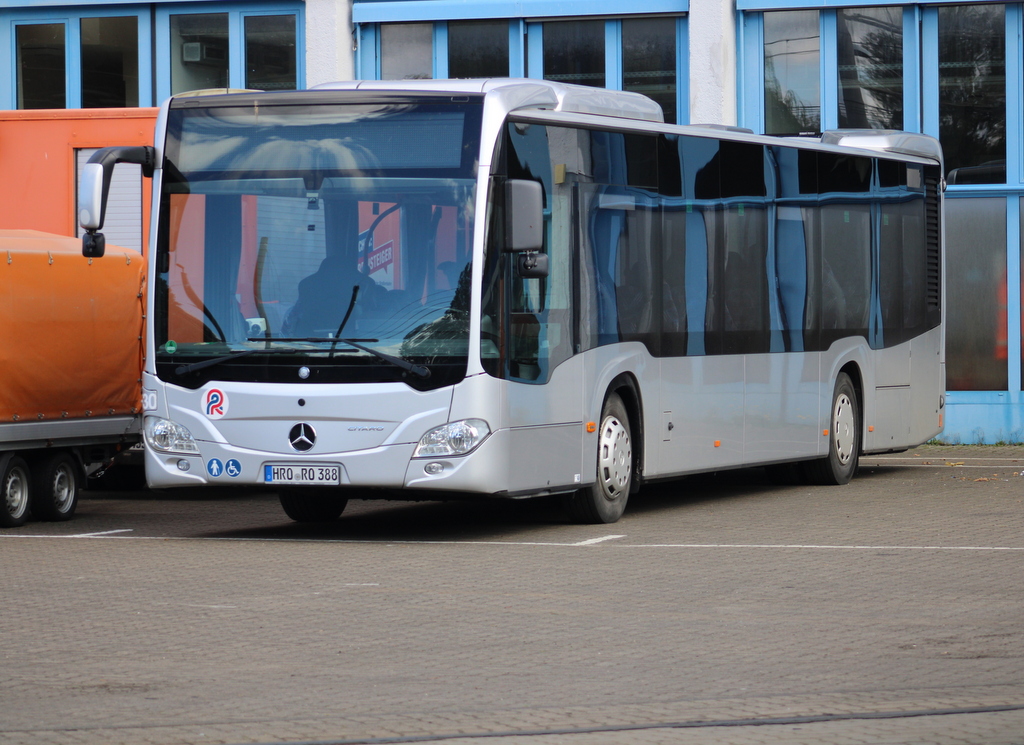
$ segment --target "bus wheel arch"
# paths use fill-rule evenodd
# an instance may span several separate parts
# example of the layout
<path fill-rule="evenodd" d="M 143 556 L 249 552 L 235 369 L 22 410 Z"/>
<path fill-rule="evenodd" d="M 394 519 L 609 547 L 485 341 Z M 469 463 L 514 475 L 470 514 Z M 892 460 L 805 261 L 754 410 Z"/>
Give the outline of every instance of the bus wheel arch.
<path fill-rule="evenodd" d="M 827 485 L 842 485 L 848 483 L 856 473 L 863 443 L 862 429 L 863 413 L 863 387 L 859 368 L 851 363 L 842 368 L 836 377 L 830 401 L 827 421 L 828 451 L 826 456 L 803 464 L 804 476 L 809 483 Z"/>
<path fill-rule="evenodd" d="M 631 494 L 639 488 L 642 438 L 639 396 L 634 379 L 627 374 L 616 379 L 608 388 L 603 401 L 594 444 L 596 474 L 595 483 L 564 496 L 563 503 L 571 519 L 576 522 L 591 524 L 614 523 L 621 517 Z"/>

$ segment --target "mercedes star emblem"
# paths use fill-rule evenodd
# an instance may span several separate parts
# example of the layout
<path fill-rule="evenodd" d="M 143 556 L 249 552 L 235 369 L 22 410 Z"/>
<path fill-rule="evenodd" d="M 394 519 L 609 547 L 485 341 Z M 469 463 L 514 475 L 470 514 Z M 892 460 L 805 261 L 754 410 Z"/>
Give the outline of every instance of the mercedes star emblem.
<path fill-rule="evenodd" d="M 316 438 L 316 434 L 314 429 L 310 424 L 302 422 L 295 425 L 291 428 L 288 438 L 291 446 L 294 450 L 301 452 L 306 452 L 313 448 Z"/>

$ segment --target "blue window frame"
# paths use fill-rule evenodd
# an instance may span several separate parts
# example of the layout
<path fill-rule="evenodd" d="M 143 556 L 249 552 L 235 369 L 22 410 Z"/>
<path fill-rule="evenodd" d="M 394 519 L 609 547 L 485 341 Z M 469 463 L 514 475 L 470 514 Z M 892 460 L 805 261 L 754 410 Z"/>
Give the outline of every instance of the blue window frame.
<path fill-rule="evenodd" d="M 18 109 L 20 105 L 72 108 L 99 106 L 155 106 L 171 94 L 175 65 L 187 58 L 196 69 L 212 71 L 222 63 L 226 74 L 216 82 L 233 88 L 298 89 L 305 87 L 304 32 L 304 3 L 298 1 L 227 3 L 170 3 L 158 5 L 92 5 L 61 2 L 59 7 L 44 0 L 9 0 L 0 11 L 0 49 L 9 50 L 0 57 L 0 109 Z M 224 21 L 223 43 L 206 44 L 179 36 L 172 61 L 171 26 L 189 16 L 215 16 Z M 18 84 L 25 81 L 19 60 L 19 37 L 22 51 L 32 46 L 33 59 L 46 61 L 34 66 L 45 73 L 46 94 L 27 101 Z M 137 59 L 121 60 L 126 91 L 121 100 L 111 95 L 110 68 L 112 46 L 125 55 L 136 49 Z M 194 80 L 213 80 L 213 75 L 196 75 Z M 125 39 L 135 30 L 135 39 Z M 58 95 L 62 81 L 64 96 Z"/>
<path fill-rule="evenodd" d="M 556 4 L 535 0 L 505 0 L 464 3 L 457 0 L 420 0 L 412 3 L 387 0 L 354 1 L 353 18 L 356 37 L 356 78 L 382 79 L 396 76 L 446 78 L 467 69 L 482 69 L 481 76 L 545 77 L 645 92 L 661 102 L 669 121 L 689 121 L 688 61 L 688 0 L 654 0 L 644 5 L 644 13 L 623 14 L 623 3 L 609 0 L 568 0 Z M 578 60 L 550 54 L 545 61 L 544 27 L 565 22 L 587 26 L 588 68 L 582 69 Z M 658 22 L 658 50 L 640 50 L 631 40 L 639 30 L 636 21 Z M 464 42 L 466 26 L 475 23 L 490 41 L 491 49 L 470 49 Z M 507 66 L 494 57 L 496 48 L 507 49 Z M 507 43 L 501 30 L 501 23 L 507 24 Z M 451 57 L 454 51 L 471 59 Z M 554 64 L 562 67 L 554 72 L 550 69 Z"/>
<path fill-rule="evenodd" d="M 174 93 L 204 87 L 246 88 L 250 82 L 247 78 L 247 47 L 251 45 L 254 31 L 260 24 L 251 21 L 280 15 L 294 32 L 293 58 L 290 62 L 280 61 L 268 63 L 282 72 L 260 77 L 264 81 L 269 80 L 274 89 L 305 88 L 304 31 L 304 11 L 302 2 L 242 3 L 173 3 L 156 6 L 155 18 L 156 100 L 161 101 Z M 283 43 L 275 51 L 282 51 Z"/>
<path fill-rule="evenodd" d="M 89 56 L 90 36 L 93 26 L 104 26 L 117 19 L 124 19 L 136 29 L 137 60 L 122 61 L 128 69 L 124 71 L 125 85 L 135 88 L 126 92 L 124 105 L 152 105 L 152 78 L 151 14 L 148 6 L 130 5 L 103 6 L 78 6 L 55 8 L 23 7 L 6 7 L 0 11 L 0 48 L 9 50 L 0 59 L 0 109 L 16 109 L 27 104 L 23 89 L 19 94 L 19 81 L 23 81 L 18 40 L 31 39 L 33 31 L 47 27 L 58 30 L 50 50 L 42 50 L 53 60 L 47 79 L 49 85 L 58 91 L 63 81 L 63 104 L 55 107 L 74 108 L 102 104 L 104 97 L 91 95 L 91 61 L 82 59 Z M 63 48 L 63 70 L 58 69 L 61 63 L 55 61 L 57 43 Z M 51 96 L 43 101 L 48 108 L 51 102 L 59 102 L 59 97 Z M 87 89 L 83 94 L 83 81 Z"/>

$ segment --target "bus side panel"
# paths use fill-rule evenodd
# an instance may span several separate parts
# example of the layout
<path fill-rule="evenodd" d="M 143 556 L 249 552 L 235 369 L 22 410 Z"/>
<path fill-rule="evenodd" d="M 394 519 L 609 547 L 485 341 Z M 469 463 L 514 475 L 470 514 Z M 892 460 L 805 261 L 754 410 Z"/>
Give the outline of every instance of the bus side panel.
<path fill-rule="evenodd" d="M 744 459 L 745 463 L 763 463 L 810 458 L 816 455 L 820 437 L 818 429 L 818 410 L 821 393 L 820 374 L 820 355 L 816 353 L 783 353 L 776 354 L 748 355 L 746 359 L 745 413 L 746 418 Z"/>
<path fill-rule="evenodd" d="M 907 342 L 890 348 L 873 350 L 872 355 L 875 367 L 874 399 L 871 407 L 865 402 L 865 413 L 871 416 L 865 416 L 864 449 L 868 451 L 907 448 L 911 443 L 911 389 L 910 385 L 911 343 Z"/>
<path fill-rule="evenodd" d="M 946 393 L 945 366 L 941 361 L 943 336 L 941 326 L 929 331 L 911 342 L 911 366 L 912 372 L 919 369 L 921 372 L 914 375 L 914 385 L 912 389 L 910 412 L 910 428 L 909 445 L 914 446 L 928 441 L 940 433 L 943 426 L 942 416 L 944 412 L 940 407 L 940 402 Z"/>
<path fill-rule="evenodd" d="M 509 458 L 508 491 L 513 494 L 537 490 L 572 488 L 583 480 L 581 473 L 583 433 L 582 425 L 583 389 L 580 384 L 583 374 L 583 358 L 577 354 L 556 367 L 547 383 L 542 385 L 511 382 L 507 383 L 509 438 Z"/>
<path fill-rule="evenodd" d="M 667 358 L 661 360 L 661 395 L 663 415 L 659 477 L 739 465 L 743 462 L 745 357 L 741 355 Z"/>

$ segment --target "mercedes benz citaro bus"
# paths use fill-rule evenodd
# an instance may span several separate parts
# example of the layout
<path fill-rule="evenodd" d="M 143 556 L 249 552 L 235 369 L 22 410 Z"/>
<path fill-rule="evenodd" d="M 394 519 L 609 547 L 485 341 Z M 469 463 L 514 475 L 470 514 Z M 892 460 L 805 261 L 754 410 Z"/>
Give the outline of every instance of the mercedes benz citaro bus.
<path fill-rule="evenodd" d="M 523 497 L 559 494 L 578 521 L 614 522 L 643 482 L 759 464 L 778 477 L 842 485 L 854 475 L 861 454 L 904 450 L 933 438 L 942 428 L 944 386 L 941 151 L 934 138 L 901 132 L 833 131 L 815 139 L 772 138 L 730 128 L 664 125 L 659 105 L 640 95 L 531 80 L 343 82 L 306 91 L 174 96 L 160 110 L 154 147 L 103 149 L 84 170 L 81 204 L 85 252 L 101 256 L 104 185 L 116 161 L 139 162 L 154 181 L 144 399 L 147 479 L 152 487 L 251 485 L 276 490 L 287 514 L 298 521 L 336 520 L 349 498 Z"/>

